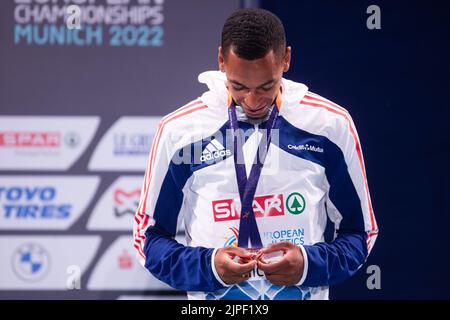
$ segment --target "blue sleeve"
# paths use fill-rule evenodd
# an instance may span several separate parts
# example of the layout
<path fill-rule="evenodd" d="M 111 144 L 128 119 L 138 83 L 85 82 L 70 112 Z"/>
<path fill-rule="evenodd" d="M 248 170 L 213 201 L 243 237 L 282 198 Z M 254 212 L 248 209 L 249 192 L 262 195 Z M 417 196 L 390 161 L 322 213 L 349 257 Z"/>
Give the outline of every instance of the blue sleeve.
<path fill-rule="evenodd" d="M 364 262 L 367 256 L 366 233 L 351 232 L 353 233 L 340 233 L 333 242 L 329 243 L 322 242 L 311 245 L 305 245 L 304 248 L 306 252 L 308 262 L 307 275 L 302 285 L 313 287 L 322 286 L 331 286 L 344 281 L 352 276 L 360 267 Z"/>
<path fill-rule="evenodd" d="M 153 212 L 154 223 L 147 228 L 145 235 L 144 253 L 145 257 L 145 267 L 158 279 L 178 290 L 191 291 L 201 291 L 205 292 L 214 291 L 224 287 L 217 280 L 212 270 L 212 256 L 214 249 L 201 247 L 188 247 L 178 243 L 175 239 L 178 216 L 182 207 L 184 195 L 182 190 L 192 173 L 190 165 L 185 163 L 179 163 L 172 159 L 166 169 L 166 173 L 162 175 L 162 182 Z M 183 158 L 183 152 L 189 151 L 189 147 L 177 151 L 177 155 Z"/>
<path fill-rule="evenodd" d="M 356 188 L 364 190 L 364 184 L 358 183 L 358 174 L 359 166 L 348 167 L 347 163 L 354 163 L 358 160 L 352 137 L 347 131 L 341 135 L 348 141 L 344 144 L 348 149 L 341 150 L 336 144 L 328 142 L 327 149 L 327 157 L 324 161 L 326 178 L 329 184 L 325 208 L 331 221 L 335 223 L 336 238 L 331 242 L 327 243 L 323 242 L 304 246 L 307 257 L 307 276 L 301 285 L 312 286 L 331 286 L 344 281 L 354 275 L 368 257 L 368 230 L 365 223 L 365 216 L 368 220 L 369 212 L 362 206 L 362 202 Z"/>
<path fill-rule="evenodd" d="M 217 280 L 214 275 L 211 268 L 213 249 L 201 247 L 187 247 L 179 243 L 173 239 L 156 225 L 148 228 L 146 232 L 147 239 L 145 246 L 145 253 L 147 257 L 145 266 L 155 277 L 176 289 L 187 291 L 199 291 L 208 292 L 215 291 L 223 287 Z"/>

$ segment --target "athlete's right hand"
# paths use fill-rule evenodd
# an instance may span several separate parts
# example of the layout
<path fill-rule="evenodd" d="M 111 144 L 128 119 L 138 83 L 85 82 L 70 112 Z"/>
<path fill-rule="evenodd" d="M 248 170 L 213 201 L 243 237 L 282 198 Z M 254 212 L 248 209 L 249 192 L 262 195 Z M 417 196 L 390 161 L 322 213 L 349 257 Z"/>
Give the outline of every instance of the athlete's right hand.
<path fill-rule="evenodd" d="M 233 246 L 228 246 L 217 250 L 214 260 L 216 270 L 223 282 L 230 285 L 240 283 L 244 281 L 248 280 L 251 271 L 255 268 L 257 261 L 252 259 L 252 254 L 245 249 Z M 238 262 L 234 261 L 237 256 L 238 258 Z"/>

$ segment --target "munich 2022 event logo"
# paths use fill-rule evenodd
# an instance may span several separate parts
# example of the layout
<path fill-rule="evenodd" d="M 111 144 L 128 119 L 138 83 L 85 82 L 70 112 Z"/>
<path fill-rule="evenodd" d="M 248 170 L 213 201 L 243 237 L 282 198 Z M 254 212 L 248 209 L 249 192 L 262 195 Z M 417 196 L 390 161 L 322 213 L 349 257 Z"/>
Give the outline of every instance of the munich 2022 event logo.
<path fill-rule="evenodd" d="M 163 8 L 164 0 L 131 0 L 127 1 L 107 0 L 79 0 L 74 4 L 64 0 L 15 0 L 14 13 L 14 44 L 19 44 L 42 46 L 92 46 L 133 47 L 159 47 L 163 46 L 164 30 L 163 24 L 164 20 Z"/>

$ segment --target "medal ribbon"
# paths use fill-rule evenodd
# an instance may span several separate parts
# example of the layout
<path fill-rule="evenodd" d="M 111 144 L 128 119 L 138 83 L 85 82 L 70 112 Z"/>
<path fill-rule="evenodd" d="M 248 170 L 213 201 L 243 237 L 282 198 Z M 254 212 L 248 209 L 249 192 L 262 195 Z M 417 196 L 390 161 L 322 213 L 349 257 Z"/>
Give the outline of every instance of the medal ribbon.
<path fill-rule="evenodd" d="M 261 172 L 270 144 L 272 130 L 274 127 L 278 113 L 278 107 L 274 105 L 264 128 L 267 130 L 266 139 L 262 138 L 258 146 L 258 149 L 248 179 L 247 177 L 242 149 L 244 141 L 238 144 L 239 134 L 239 127 L 237 119 L 235 104 L 232 99 L 228 110 L 231 129 L 233 135 L 234 149 L 234 159 L 237 181 L 241 203 L 240 222 L 238 241 L 238 246 L 244 248 L 263 248 L 260 234 L 257 225 L 253 208 L 253 203 L 254 197 Z M 249 245 L 249 240 L 251 244 Z"/>

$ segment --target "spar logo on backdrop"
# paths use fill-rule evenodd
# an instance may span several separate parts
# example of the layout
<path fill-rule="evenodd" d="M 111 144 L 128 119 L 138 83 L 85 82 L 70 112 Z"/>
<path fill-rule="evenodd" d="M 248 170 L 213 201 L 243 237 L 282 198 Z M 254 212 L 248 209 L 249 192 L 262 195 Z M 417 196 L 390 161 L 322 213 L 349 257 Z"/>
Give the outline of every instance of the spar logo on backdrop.
<path fill-rule="evenodd" d="M 255 196 L 252 205 L 256 218 L 268 217 L 273 216 L 284 216 L 284 203 L 282 194 L 271 194 L 273 195 Z M 233 199 L 223 199 L 219 200 L 213 200 L 212 205 L 214 217 L 214 221 L 217 222 L 233 220 L 236 220 L 240 218 L 240 214 L 239 214 L 241 207 L 240 201 Z"/>
<path fill-rule="evenodd" d="M 74 224 L 83 213 L 93 197 L 97 189 L 100 179 L 94 176 L 0 176 L 0 230 L 67 230 Z"/>
<path fill-rule="evenodd" d="M 59 290 L 64 291 L 68 290 L 67 283 L 69 276 L 67 269 L 75 265 L 80 272 L 80 276 L 85 272 L 93 259 L 97 251 L 101 241 L 101 236 L 67 236 L 55 235 L 37 236 L 21 235 L 7 236 L 1 235 L 0 238 L 0 290 L 40 290 Z"/>
<path fill-rule="evenodd" d="M 0 147 L 21 148 L 59 148 L 61 145 L 61 133 L 59 132 L 38 131 L 32 132 L 22 131 L 24 132 L 16 131 L 4 131 L 0 133 Z"/>
<path fill-rule="evenodd" d="M 86 229 L 95 231 L 100 230 L 123 231 L 129 231 L 131 232 L 134 220 L 133 217 L 138 207 L 140 198 L 140 192 L 143 180 L 143 176 L 122 176 L 115 180 L 100 198 L 91 214 Z"/>
<path fill-rule="evenodd" d="M 0 116 L 0 159 L 0 170 L 67 170 L 77 161 L 90 143 L 96 131 L 100 121 L 99 117 L 77 117 L 35 116 Z"/>
<path fill-rule="evenodd" d="M 97 146 L 89 162 L 88 169 L 94 171 L 144 171 L 151 146 L 158 125 L 161 117 L 120 117 L 104 135 Z"/>
<path fill-rule="evenodd" d="M 0 147 L 7 148 L 44 148 L 55 149 L 60 148 L 65 145 L 70 148 L 76 148 L 80 142 L 80 135 L 76 132 L 66 132 L 63 137 L 61 132 L 41 131 L 0 131 Z"/>

